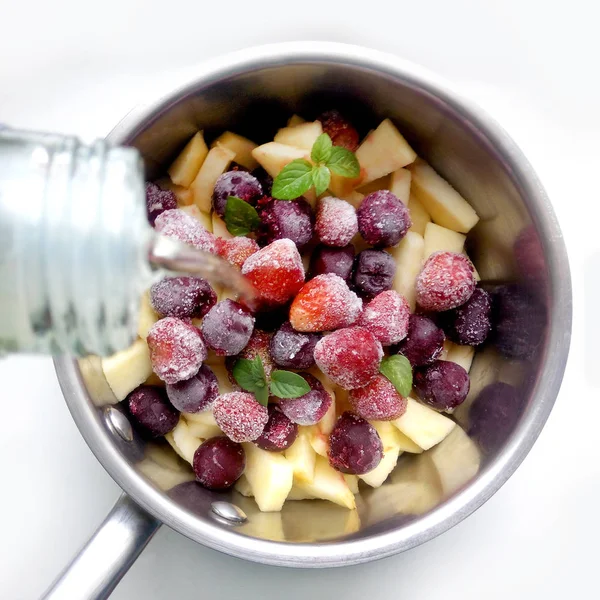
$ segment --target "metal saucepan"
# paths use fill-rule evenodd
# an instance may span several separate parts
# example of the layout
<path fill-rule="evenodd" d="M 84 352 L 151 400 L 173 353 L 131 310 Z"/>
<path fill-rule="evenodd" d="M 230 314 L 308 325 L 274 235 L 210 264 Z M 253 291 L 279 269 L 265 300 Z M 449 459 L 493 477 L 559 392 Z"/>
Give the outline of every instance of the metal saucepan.
<path fill-rule="evenodd" d="M 495 381 L 505 382 L 492 390 L 501 403 L 508 392 L 519 398 L 519 412 L 507 431 L 498 431 L 484 454 L 466 437 L 441 443 L 437 452 L 401 459 L 397 477 L 361 495 L 358 511 L 350 511 L 323 501 L 288 502 L 282 513 L 259 513 L 253 501 L 234 492 L 224 496 L 203 490 L 165 454 L 157 458 L 158 447 L 147 448 L 136 436 L 115 402 L 95 358 L 78 363 L 65 357 L 55 360 L 58 377 L 72 416 L 94 454 L 125 492 L 100 529 L 48 592 L 48 599 L 106 598 L 162 522 L 201 544 L 228 554 L 266 564 L 300 567 L 325 567 L 361 563 L 398 553 L 423 543 L 451 528 L 483 504 L 513 473 L 535 442 L 555 402 L 567 358 L 571 328 L 571 285 L 566 249 L 554 212 L 531 166 L 509 137 L 493 120 L 451 91 L 446 84 L 420 68 L 395 57 L 359 47 L 326 43 L 289 43 L 246 50 L 200 66 L 192 83 L 169 93 L 142 114 L 133 115 L 114 130 L 110 141 L 136 146 L 144 156 L 149 178 L 159 176 L 195 130 L 203 129 L 208 139 L 228 128 L 260 143 L 270 140 L 293 111 L 312 119 L 324 109 L 341 108 L 364 134 L 386 116 L 391 118 L 423 157 L 456 187 L 474 206 L 482 219 L 468 238 L 469 251 L 485 285 L 492 288 L 520 280 L 526 302 L 508 300 L 501 311 L 509 326 L 522 332 L 507 354 L 488 347 L 477 354 L 471 371 L 472 397 Z M 150 452 L 172 478 L 148 478 L 145 466 Z M 475 431 L 467 409 L 455 413 L 457 419 L 468 431 Z M 239 518 L 239 508 L 248 516 L 246 522 Z"/>

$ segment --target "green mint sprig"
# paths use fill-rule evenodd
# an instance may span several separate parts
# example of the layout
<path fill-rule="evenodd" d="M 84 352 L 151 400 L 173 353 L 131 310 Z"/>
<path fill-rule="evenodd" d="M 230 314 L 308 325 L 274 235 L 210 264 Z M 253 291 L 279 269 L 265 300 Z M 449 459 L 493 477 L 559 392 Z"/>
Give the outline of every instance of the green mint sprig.
<path fill-rule="evenodd" d="M 271 382 L 269 387 L 260 355 L 253 359 L 238 359 L 233 368 L 233 376 L 239 386 L 246 391 L 254 394 L 258 402 L 264 406 L 268 405 L 269 389 L 271 394 L 280 398 L 297 398 L 304 395 L 310 391 L 310 387 L 304 378 L 293 372 L 282 370 L 275 370 L 271 375 Z"/>
<path fill-rule="evenodd" d="M 224 220 L 228 231 L 235 236 L 243 236 L 255 230 L 260 224 L 260 218 L 255 208 L 251 205 L 238 197 L 233 196 L 229 196 L 226 203 L 225 209 Z"/>
<path fill-rule="evenodd" d="M 314 186 L 316 194 L 319 195 L 326 191 L 330 183 L 332 173 L 348 178 L 356 178 L 360 173 L 360 166 L 354 153 L 342 147 L 334 146 L 328 134 L 323 133 L 316 139 L 311 151 L 311 159 L 314 164 L 304 159 L 298 159 L 291 162 L 284 167 L 274 180 L 272 190 L 272 196 L 277 199 L 284 200 L 292 200 L 302 195 Z"/>
<path fill-rule="evenodd" d="M 382 360 L 380 367 L 380 371 L 394 386 L 399 394 L 403 397 L 407 397 L 410 393 L 412 388 L 413 376 L 411 364 L 405 356 L 399 354 L 387 357 Z"/>

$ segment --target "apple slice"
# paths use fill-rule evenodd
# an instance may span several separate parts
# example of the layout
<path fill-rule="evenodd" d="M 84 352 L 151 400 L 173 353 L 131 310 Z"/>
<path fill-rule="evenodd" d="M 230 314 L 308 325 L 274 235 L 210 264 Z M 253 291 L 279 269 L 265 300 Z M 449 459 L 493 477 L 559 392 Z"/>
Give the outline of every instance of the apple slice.
<path fill-rule="evenodd" d="M 386 175 L 361 186 L 356 190 L 361 193 L 365 196 L 373 192 L 383 190 L 389 190 L 391 186 L 391 178 L 390 174 Z"/>
<path fill-rule="evenodd" d="M 445 438 L 456 425 L 453 421 L 432 409 L 411 398 L 407 398 L 407 411 L 400 417 L 392 422 L 399 430 L 412 440 L 420 447 L 427 450 L 439 443 Z"/>
<path fill-rule="evenodd" d="M 245 497 L 253 497 L 252 490 L 246 476 L 242 474 L 235 484 L 234 489 L 239 493 Z"/>
<path fill-rule="evenodd" d="M 152 307 L 150 301 L 149 291 L 145 291 L 142 295 L 138 320 L 138 327 L 137 332 L 139 337 L 145 340 L 151 327 L 159 320 L 159 317 Z"/>
<path fill-rule="evenodd" d="M 157 387 L 165 387 L 166 383 L 157 376 L 153 371 L 149 376 L 144 382 L 144 385 L 147 385 Z"/>
<path fill-rule="evenodd" d="M 180 419 L 175 428 L 164 436 L 166 440 L 171 446 L 178 456 L 190 464 L 192 464 L 195 451 L 199 446 L 201 444 L 202 440 L 191 435 L 184 419 Z"/>
<path fill-rule="evenodd" d="M 390 175 L 390 185 L 389 190 L 399 198 L 402 202 L 408 206 L 410 196 L 411 174 L 409 170 L 404 168 L 399 168 Z M 411 211 L 411 218 L 412 216 L 412 209 Z"/>
<path fill-rule="evenodd" d="M 211 144 L 211 148 L 219 144 L 223 147 L 235 153 L 235 162 L 251 171 L 258 167 L 258 163 L 252 155 L 252 151 L 258 146 L 254 142 L 244 137 L 229 131 L 226 131 Z"/>
<path fill-rule="evenodd" d="M 191 204 L 190 206 L 186 206 L 180 209 L 185 212 L 191 216 L 197 219 L 207 231 L 212 232 L 213 230 L 212 219 L 210 214 L 206 212 L 199 210 L 195 204 Z"/>
<path fill-rule="evenodd" d="M 461 195 L 446 181 L 440 176 L 424 161 L 418 160 L 410 168 L 412 175 L 412 191 L 422 203 L 434 222 L 449 229 L 462 233 L 468 233 L 476 224 L 479 220 L 477 213 Z"/>
<path fill-rule="evenodd" d="M 409 229 L 409 231 L 415 232 L 422 236 L 424 235 L 427 224 L 431 222 L 431 217 L 422 204 L 414 194 L 410 194 L 408 204 L 412 225 Z"/>
<path fill-rule="evenodd" d="M 394 125 L 390 119 L 385 119 L 375 130 L 368 134 L 356 152 L 356 156 L 364 173 L 363 184 L 373 181 L 413 162 L 417 155 Z"/>
<path fill-rule="evenodd" d="M 81 376 L 90 397 L 95 406 L 115 405 L 121 400 L 117 399 L 109 384 L 103 371 L 102 365 L 103 359 L 97 356 L 91 355 L 77 360 Z"/>
<path fill-rule="evenodd" d="M 182 208 L 193 204 L 193 196 L 191 190 L 187 188 L 174 184 L 167 176 L 156 181 L 156 183 L 161 189 L 172 191 L 176 197 L 178 208 Z"/>
<path fill-rule="evenodd" d="M 285 458 L 292 464 L 295 480 L 304 481 L 313 481 L 316 458 L 316 454 L 310 443 L 310 439 L 311 431 L 307 428 L 303 427 L 299 427 L 298 436 L 294 442 L 285 452 Z"/>
<path fill-rule="evenodd" d="M 203 424 L 207 426 L 219 428 L 218 427 L 212 410 L 207 410 L 196 413 L 181 413 L 182 415 L 188 423 L 198 423 Z"/>
<path fill-rule="evenodd" d="M 423 452 L 423 450 L 409 438 L 404 434 L 390 421 L 370 421 L 371 425 L 376 429 L 382 441 L 385 452 L 386 447 L 393 447 L 398 446 L 401 452 L 407 452 L 419 454 Z"/>
<path fill-rule="evenodd" d="M 188 421 L 186 420 L 187 427 L 191 435 L 204 440 L 209 439 L 213 437 L 220 436 L 224 435 L 219 427 L 204 423 L 192 420 Z"/>
<path fill-rule="evenodd" d="M 280 511 L 293 485 L 293 466 L 281 454 L 265 451 L 259 448 L 252 443 L 243 443 L 246 456 L 246 463 L 245 474 L 257 504 L 261 511 L 265 512 Z"/>
<path fill-rule="evenodd" d="M 228 168 L 231 162 L 235 158 L 235 153 L 217 143 L 217 145 L 210 149 L 200 170 L 190 186 L 193 194 L 195 204 L 203 212 L 210 213 L 212 206 L 212 195 L 216 181 Z"/>
<path fill-rule="evenodd" d="M 396 247 L 388 249 L 394 258 L 396 263 L 396 272 L 393 283 L 393 289 L 405 297 L 409 304 L 411 311 L 414 311 L 416 304 L 416 279 L 421 269 L 423 262 L 424 244 L 424 240 L 422 236 L 415 232 L 409 231 Z"/>
<path fill-rule="evenodd" d="M 445 360 L 453 362 L 463 367 L 468 373 L 471 367 L 474 357 L 474 347 L 466 345 L 459 345 L 446 340 L 445 345 L 447 344 L 447 355 Z"/>
<path fill-rule="evenodd" d="M 334 503 L 352 510 L 356 508 L 355 499 L 344 478 L 343 474 L 333 469 L 325 458 L 319 456 L 316 460 L 314 477 L 312 482 L 297 482 L 297 487 L 306 493 L 320 499 L 328 500 Z"/>
<path fill-rule="evenodd" d="M 358 209 L 364 199 L 364 194 L 357 191 L 351 191 L 345 195 L 342 199 L 350 203 L 356 209 Z"/>
<path fill-rule="evenodd" d="M 332 172 L 329 187 L 329 189 L 334 196 L 338 198 L 345 199 L 351 197 L 356 188 L 361 185 L 364 173 L 361 168 L 361 174 L 356 178 L 347 178 Z M 360 195 L 364 197 L 364 193 Z"/>
<path fill-rule="evenodd" d="M 167 445 L 160 445 L 152 443 L 148 443 L 145 447 L 144 456 L 161 466 L 172 471 L 176 471 L 189 472 L 189 466 L 184 462 L 175 454 L 171 450 Z"/>
<path fill-rule="evenodd" d="M 252 155 L 271 177 L 275 178 L 283 168 L 287 164 L 297 159 L 307 158 L 307 151 L 276 142 L 269 142 L 256 148 L 252 151 Z"/>
<path fill-rule="evenodd" d="M 350 490 L 355 495 L 359 493 L 358 476 L 350 474 L 343 474 L 344 479 Z"/>
<path fill-rule="evenodd" d="M 147 458 L 136 464 L 136 469 L 144 475 L 163 491 L 167 491 L 178 485 L 195 479 L 194 473 L 188 470 L 186 472 L 180 471 L 175 471 L 164 467 Z"/>
<path fill-rule="evenodd" d="M 128 348 L 102 360 L 102 369 L 109 385 L 114 394 L 119 401 L 123 400 L 127 395 L 141 384 L 149 377 L 152 372 L 152 367 L 148 348 L 145 340 L 137 340 Z"/>
<path fill-rule="evenodd" d="M 315 499 L 314 497 L 298 487 L 297 485 L 293 485 L 287 498 L 286 501 L 290 501 L 309 500 Z"/>
<path fill-rule="evenodd" d="M 397 463 L 400 452 L 398 445 L 385 450 L 382 458 L 377 467 L 365 474 L 359 476 L 366 484 L 374 488 L 380 487 L 386 480 L 395 467 Z"/>
<path fill-rule="evenodd" d="M 316 454 L 327 459 L 328 457 L 329 442 L 329 438 L 328 434 L 322 433 L 316 424 L 310 427 L 309 440 L 312 448 Z"/>
<path fill-rule="evenodd" d="M 274 142 L 279 143 L 309 151 L 311 150 L 317 138 L 323 133 L 322 124 L 318 121 L 302 123 L 291 127 L 286 127 L 279 130 L 274 138 Z"/>
<path fill-rule="evenodd" d="M 203 136 L 203 132 L 199 130 L 190 140 L 183 149 L 169 168 L 168 172 L 172 182 L 188 189 L 198 174 L 208 154 L 208 149 Z"/>
<path fill-rule="evenodd" d="M 212 214 L 212 230 L 213 234 L 224 239 L 231 239 L 234 237 L 227 229 L 225 221 L 214 211 Z"/>
<path fill-rule="evenodd" d="M 438 225 L 432 222 L 428 222 L 425 228 L 424 239 L 424 261 L 432 254 L 439 251 L 446 251 L 460 254 L 463 252 L 466 236 L 457 232 Z"/>
<path fill-rule="evenodd" d="M 295 113 L 287 122 L 287 127 L 293 127 L 297 125 L 299 125 L 306 122 L 307 121 Z"/>

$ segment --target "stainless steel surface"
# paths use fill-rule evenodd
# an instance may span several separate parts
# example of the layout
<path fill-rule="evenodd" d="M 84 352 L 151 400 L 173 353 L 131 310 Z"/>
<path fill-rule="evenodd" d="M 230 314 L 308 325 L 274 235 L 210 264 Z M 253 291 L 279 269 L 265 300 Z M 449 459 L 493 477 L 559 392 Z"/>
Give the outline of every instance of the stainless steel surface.
<path fill-rule="evenodd" d="M 146 546 L 160 526 L 160 522 L 148 514 L 127 496 L 122 495 L 110 513 L 85 546 L 46 592 L 42 600 L 102 600 L 109 597 L 114 588 L 141 552 Z"/>
<path fill-rule="evenodd" d="M 241 524 L 247 521 L 247 517 L 243 510 L 230 502 L 220 501 L 212 502 L 211 508 L 212 512 L 229 523 L 234 524 Z"/>
<path fill-rule="evenodd" d="M 544 325 L 524 340 L 536 349 L 535 357 L 522 360 L 507 359 L 491 348 L 477 354 L 472 370 L 473 397 L 492 380 L 513 384 L 521 396 L 523 405 L 516 424 L 498 449 L 481 460 L 476 450 L 467 452 L 460 473 L 440 471 L 441 458 L 473 445 L 466 436 L 443 441 L 437 451 L 403 459 L 389 482 L 360 496 L 358 511 L 349 511 L 323 501 L 288 502 L 281 513 L 259 513 L 253 500 L 232 492 L 231 497 L 210 493 L 191 481 L 174 485 L 185 469 L 169 453 L 154 455 L 162 470 L 142 468 L 139 456 L 113 440 L 99 414 L 94 390 L 103 389 L 93 369 L 83 378 L 76 363 L 64 358 L 56 360 L 57 373 L 70 410 L 87 443 L 114 479 L 139 505 L 166 524 L 198 542 L 231 555 L 273 565 L 304 567 L 322 567 L 354 564 L 388 556 L 421 544 L 451 528 L 483 504 L 513 473 L 536 440 L 552 408 L 559 389 L 567 357 L 571 330 L 571 286 L 567 257 L 560 229 L 545 192 L 526 159 L 505 132 L 489 117 L 450 90 L 449 85 L 422 69 L 395 57 L 357 47 L 324 43 L 290 43 L 246 50 L 200 66 L 195 81 L 169 94 L 143 113 L 134 114 L 112 132 L 111 141 L 136 145 L 144 156 L 150 176 L 158 176 L 196 129 L 203 129 L 208 137 L 230 128 L 259 142 L 268 141 L 293 111 L 312 119 L 322 110 L 338 106 L 355 121 L 363 135 L 383 117 L 392 118 L 419 152 L 471 202 L 483 219 L 469 237 L 469 250 L 486 285 L 515 281 L 518 277 L 515 243 L 524 230 L 529 231 L 529 247 L 539 247 L 535 286 L 536 306 L 548 314 Z M 248 515 L 248 522 L 238 528 L 225 525 L 210 517 L 212 502 L 230 499 Z M 456 419 L 468 427 L 469 413 L 466 409 Z M 409 489 L 411 503 L 397 503 Z"/>
<path fill-rule="evenodd" d="M 104 409 L 104 415 L 109 428 L 123 440 L 130 443 L 134 439 L 132 426 L 126 415 L 112 406 L 106 406 Z"/>

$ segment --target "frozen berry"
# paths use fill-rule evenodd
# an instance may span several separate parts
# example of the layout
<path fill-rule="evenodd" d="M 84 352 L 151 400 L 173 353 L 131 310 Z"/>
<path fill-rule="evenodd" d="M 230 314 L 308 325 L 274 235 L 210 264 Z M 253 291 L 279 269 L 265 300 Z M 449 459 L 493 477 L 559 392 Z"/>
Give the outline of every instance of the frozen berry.
<path fill-rule="evenodd" d="M 218 381 L 212 370 L 206 365 L 202 365 L 197 374 L 189 379 L 172 384 L 167 384 L 166 389 L 167 394 L 170 401 L 179 411 L 187 413 L 195 413 L 207 410 L 209 409 L 219 393 Z"/>
<path fill-rule="evenodd" d="M 523 407 L 523 401 L 517 389 L 507 383 L 497 382 L 485 387 L 478 395 L 469 408 L 469 435 L 479 443 L 483 451 L 488 454 L 497 451 L 508 438 L 513 431 L 517 423 Z"/>
<path fill-rule="evenodd" d="M 362 302 L 355 293 L 350 290 L 344 280 L 333 274 L 326 274 L 318 276 L 306 283 L 298 293 L 290 308 L 290 322 L 295 331 L 310 332 L 329 331 L 353 324 L 360 315 L 362 308 Z"/>
<path fill-rule="evenodd" d="M 355 209 L 349 202 L 332 197 L 325 197 L 320 200 L 319 206 L 316 218 L 315 230 L 321 242 L 326 245 L 336 247 L 343 247 L 349 244 L 358 231 L 357 218 Z"/>
<path fill-rule="evenodd" d="M 256 288 L 265 307 L 273 307 L 285 304 L 293 298 L 304 284 L 304 269 L 301 257 L 295 244 L 290 239 L 281 239 L 274 242 L 252 255 L 246 260 L 242 268 L 242 272 Z"/>
<path fill-rule="evenodd" d="M 360 327 L 350 327 L 352 328 L 341 329 L 326 336 L 317 343 L 314 355 L 317 366 L 335 383 L 344 389 L 349 390 L 364 387 L 378 374 L 383 352 L 382 346 L 372 333 Z"/>
<path fill-rule="evenodd" d="M 270 354 L 275 364 L 286 369 L 308 369 L 314 365 L 314 349 L 321 336 L 313 333 L 304 333 L 294 330 L 290 322 L 285 322 L 272 337 L 270 344 Z"/>
<path fill-rule="evenodd" d="M 469 375 L 463 367 L 453 362 L 440 360 L 436 360 L 430 365 L 415 369 L 413 385 L 419 397 L 423 402 L 440 411 L 452 411 L 464 401 L 470 389 Z"/>
<path fill-rule="evenodd" d="M 469 259 L 464 255 L 457 253 L 444 251 L 434 253 L 427 259 L 416 280 L 416 301 L 423 310 L 436 312 L 449 310 L 462 305 L 472 296 L 475 286 L 474 269 Z"/>
<path fill-rule="evenodd" d="M 193 462 L 193 468 L 197 481 L 203 486 L 211 490 L 224 490 L 230 488 L 243 473 L 245 466 L 245 454 L 242 446 L 224 436 L 217 436 L 204 441 L 194 453 Z"/>
<path fill-rule="evenodd" d="M 492 340 L 497 349 L 506 357 L 518 359 L 532 359 L 543 337 L 546 324 L 546 310 L 539 300 L 523 287 L 517 284 L 500 286 L 493 294 L 493 333 Z"/>
<path fill-rule="evenodd" d="M 316 424 L 325 416 L 331 405 L 332 401 L 332 397 L 325 389 L 319 380 L 309 373 L 301 372 L 300 374 L 307 382 L 312 390 L 299 398 L 281 399 L 279 405 L 284 414 L 293 422 L 299 425 L 307 426 Z"/>
<path fill-rule="evenodd" d="M 358 475 L 364 474 L 377 467 L 383 456 L 383 444 L 375 428 L 362 418 L 348 411 L 342 414 L 336 423 L 329 439 L 330 444 L 328 454 L 330 463 L 333 468 L 343 473 Z"/>
<path fill-rule="evenodd" d="M 416 367 L 430 364 L 439 357 L 443 350 L 443 346 L 445 339 L 445 334 L 432 320 L 426 317 L 418 315 L 409 315 L 408 332 L 405 338 L 394 350 L 403 355 L 407 358 L 413 367 Z"/>
<path fill-rule="evenodd" d="M 142 385 L 130 393 L 126 400 L 131 417 L 135 424 L 145 433 L 153 437 L 157 437 L 162 436 L 171 431 L 177 424 L 179 420 L 179 413 L 169 402 L 164 389 L 157 387 Z"/>
<path fill-rule="evenodd" d="M 383 346 L 388 346 L 396 344 L 406 337 L 408 329 L 410 310 L 407 300 L 401 295 L 390 289 L 379 294 L 365 306 L 357 324 L 373 333 Z"/>
<path fill-rule="evenodd" d="M 218 297 L 208 282 L 202 278 L 181 276 L 183 277 L 168 277 L 152 285 L 150 289 L 150 298 L 152 306 L 159 315 L 183 318 L 203 317 L 216 302 Z"/>
<path fill-rule="evenodd" d="M 361 252 L 357 255 L 355 262 L 355 270 L 353 278 L 354 285 L 360 295 L 366 298 L 372 298 L 382 292 L 391 289 L 396 271 L 396 264 L 393 257 L 385 251 L 368 249 Z"/>
<path fill-rule="evenodd" d="M 235 266 L 241 269 L 249 256 L 259 251 L 259 247 L 255 240 L 243 236 L 239 236 L 228 240 L 217 238 L 217 253 L 223 258 Z"/>
<path fill-rule="evenodd" d="M 468 301 L 460 307 L 453 309 L 442 314 L 442 325 L 448 338 L 458 344 L 475 346 L 481 344 L 486 340 L 491 328 L 491 298 L 489 293 L 480 288 L 476 288 Z"/>
<path fill-rule="evenodd" d="M 212 197 L 213 207 L 215 211 L 219 216 L 224 217 L 227 201 L 230 196 L 238 197 L 252 205 L 256 204 L 257 200 L 263 196 L 263 192 L 262 187 L 257 179 L 248 172 L 238 170 L 236 171 L 229 171 L 219 176 L 215 184 Z"/>
<path fill-rule="evenodd" d="M 353 152 L 358 148 L 359 142 L 359 135 L 356 129 L 351 125 L 349 121 L 342 116 L 338 110 L 331 110 L 324 113 L 317 118 L 322 124 L 324 133 L 327 133 L 330 137 L 334 146 L 341 146 Z"/>
<path fill-rule="evenodd" d="M 386 190 L 374 191 L 365 197 L 357 211 L 358 225 L 359 232 L 365 241 L 373 246 L 384 247 L 396 246 L 412 225 L 408 208 L 391 192 Z"/>
<path fill-rule="evenodd" d="M 310 206 L 303 198 L 292 201 L 278 200 L 266 197 L 258 202 L 258 211 L 261 221 L 257 233 L 257 239 L 260 245 L 266 246 L 276 240 L 291 239 L 301 251 L 311 240 L 313 233 L 313 220 Z"/>
<path fill-rule="evenodd" d="M 213 407 L 213 412 L 215 420 L 223 432 L 232 440 L 238 442 L 244 442 L 253 441 L 261 435 L 268 420 L 268 412 L 266 407 L 261 405 L 252 394 L 244 392 L 233 392 L 216 397 Z"/>
<path fill-rule="evenodd" d="M 298 425 L 294 423 L 285 415 L 277 404 L 269 404 L 268 411 L 269 416 L 268 421 L 261 435 L 254 442 L 258 447 L 264 450 L 277 452 L 285 450 L 292 445 L 296 438 L 298 433 Z"/>
<path fill-rule="evenodd" d="M 200 331 L 192 325 L 174 317 L 167 317 L 155 323 L 149 331 L 147 339 L 153 371 L 164 381 L 170 385 L 193 377 L 198 371 L 202 363 L 207 358 L 207 350 Z"/>
<path fill-rule="evenodd" d="M 174 192 L 170 190 L 163 190 L 157 185 L 153 183 L 146 183 L 146 202 L 148 219 L 151 225 L 154 225 L 156 218 L 162 213 L 167 210 L 177 209 L 177 201 Z"/>
<path fill-rule="evenodd" d="M 164 235 L 175 238 L 196 248 L 211 253 L 216 254 L 216 240 L 215 236 L 204 228 L 199 220 L 179 209 L 165 211 L 156 218 L 155 225 L 155 229 Z"/>
<path fill-rule="evenodd" d="M 207 344 L 219 354 L 230 356 L 238 354 L 245 348 L 252 334 L 254 326 L 254 318 L 242 305 L 230 299 L 226 299 L 212 307 L 203 319 L 202 326 L 202 333 Z"/>
<path fill-rule="evenodd" d="M 349 400 L 353 410 L 361 417 L 370 420 L 393 420 L 398 418 L 406 411 L 407 401 L 396 390 L 394 386 L 385 376 L 378 374 L 371 382 L 364 387 L 349 391 Z"/>
<path fill-rule="evenodd" d="M 258 180 L 261 185 L 265 196 L 271 196 L 273 182 L 273 178 L 267 173 L 263 167 L 258 167 L 250 173 Z"/>
<path fill-rule="evenodd" d="M 256 329 L 255 328 L 249 341 L 245 348 L 236 356 L 228 356 L 225 361 L 226 367 L 229 374 L 229 378 L 232 383 L 236 383 L 232 371 L 238 359 L 241 358 L 251 360 L 258 355 L 261 359 L 267 380 L 270 380 L 271 374 L 275 366 L 270 354 L 269 350 L 272 334 Z"/>
<path fill-rule="evenodd" d="M 352 272 L 355 254 L 354 246 L 350 244 L 342 248 L 334 248 L 322 245 L 318 245 L 313 252 L 310 263 L 310 273 L 311 277 L 328 273 L 332 273 L 341 277 L 344 281 L 349 282 Z"/>

